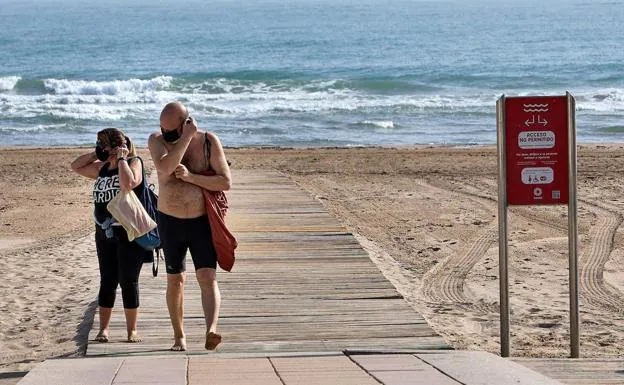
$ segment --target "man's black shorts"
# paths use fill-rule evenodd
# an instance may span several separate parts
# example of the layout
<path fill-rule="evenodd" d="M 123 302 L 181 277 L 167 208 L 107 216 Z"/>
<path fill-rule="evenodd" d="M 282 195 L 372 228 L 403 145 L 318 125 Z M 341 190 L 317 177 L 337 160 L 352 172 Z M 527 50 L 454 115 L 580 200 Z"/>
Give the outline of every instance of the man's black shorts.
<path fill-rule="evenodd" d="M 206 268 L 206 267 L 216 269 L 217 264 L 216 253 L 212 239 L 210 225 L 207 215 L 195 218 L 178 218 L 159 212 L 158 219 L 158 228 L 161 240 L 161 245 L 164 253 L 167 273 L 172 274 L 177 274 L 185 271 L 186 267 L 185 258 L 187 250 L 190 250 L 195 269 Z"/>

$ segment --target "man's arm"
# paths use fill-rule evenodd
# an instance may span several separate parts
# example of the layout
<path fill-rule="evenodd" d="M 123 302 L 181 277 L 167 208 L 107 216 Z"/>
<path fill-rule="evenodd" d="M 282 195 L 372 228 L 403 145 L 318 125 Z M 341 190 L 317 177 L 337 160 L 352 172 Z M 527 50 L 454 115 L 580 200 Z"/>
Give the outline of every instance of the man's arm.
<path fill-rule="evenodd" d="M 217 136 L 211 133 L 207 133 L 211 145 L 210 150 L 210 164 L 216 175 L 209 176 L 197 174 L 189 172 L 185 166 L 180 164 L 175 171 L 177 178 L 189 183 L 191 183 L 208 190 L 215 191 L 228 191 L 231 187 L 231 173 L 221 143 Z"/>
<path fill-rule="evenodd" d="M 157 132 L 150 135 L 148 142 L 148 146 L 155 168 L 159 174 L 168 175 L 173 174 L 177 166 L 180 164 L 186 150 L 191 140 L 192 136 L 187 135 L 183 135 L 171 151 L 168 151 L 163 143 Z"/>
<path fill-rule="evenodd" d="M 152 159 L 158 173 L 166 175 L 170 175 L 174 173 L 176 167 L 180 164 L 189 144 L 197 131 L 196 121 L 192 118 L 189 118 L 189 121 L 184 123 L 181 136 L 178 142 L 174 144 L 172 150 L 168 151 L 163 142 L 162 136 L 157 133 L 152 133 L 149 138 L 148 145 Z"/>

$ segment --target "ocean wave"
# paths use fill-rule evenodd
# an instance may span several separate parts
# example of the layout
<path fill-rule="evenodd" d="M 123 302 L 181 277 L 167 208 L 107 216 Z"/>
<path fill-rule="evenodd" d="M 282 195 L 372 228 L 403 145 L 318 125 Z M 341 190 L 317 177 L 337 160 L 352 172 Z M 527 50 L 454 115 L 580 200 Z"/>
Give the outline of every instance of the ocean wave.
<path fill-rule="evenodd" d="M 384 129 L 390 129 L 395 128 L 395 125 L 393 121 L 377 121 L 365 120 L 359 123 L 360 124 L 364 126 L 371 126 Z"/>
<path fill-rule="evenodd" d="M 342 82 L 338 80 L 305 80 L 307 81 L 289 79 L 276 81 L 246 81 L 224 78 L 216 78 L 194 83 L 179 80 L 175 80 L 173 87 L 169 90 L 183 93 L 204 94 L 219 96 L 224 95 L 263 95 L 284 94 L 288 93 L 295 94 L 308 94 L 323 93 L 338 94 L 358 91 L 340 84 Z"/>
<path fill-rule="evenodd" d="M 13 89 L 21 79 L 21 77 L 19 76 L 9 76 L 7 77 L 0 77 L 0 91 L 9 91 L 13 90 Z"/>
<path fill-rule="evenodd" d="M 160 76 L 146 80 L 138 79 L 103 81 L 72 80 L 64 79 L 46 79 L 43 81 L 46 88 L 58 95 L 108 95 L 137 94 L 163 90 L 169 87 L 173 78 L 169 76 Z"/>
<path fill-rule="evenodd" d="M 599 132 L 607 134 L 619 134 L 624 133 L 624 126 L 605 126 L 607 127 L 602 127 L 598 129 Z"/>
<path fill-rule="evenodd" d="M 235 94 L 256 93 L 299 92 L 313 93 L 320 92 L 338 93 L 345 92 L 357 92 L 365 94 L 374 95 L 402 94 L 432 92 L 441 90 L 441 88 L 408 79 L 396 78 L 329 79 L 302 79 L 292 78 L 252 79 L 254 80 L 226 77 L 199 79 L 190 79 L 186 77 L 175 81 L 173 85 L 179 87 L 178 91 L 213 94 L 224 94 L 231 93 Z"/>
<path fill-rule="evenodd" d="M 133 93 L 114 95 L 66 95 L 62 94 L 30 95 L 10 94 L 0 95 L 0 111 L 5 115 L 13 118 L 33 116 L 31 114 L 51 114 L 56 116 L 77 117 L 81 116 L 87 119 L 90 114 L 100 119 L 120 119 L 129 115 L 142 116 L 158 114 L 163 105 L 172 100 L 180 100 L 195 114 L 229 117 L 253 118 L 267 116 L 315 113 L 361 113 L 416 114 L 431 113 L 454 114 L 458 112 L 470 112 L 482 115 L 492 111 L 495 105 L 495 95 L 470 96 L 427 96 L 411 95 L 367 96 L 350 92 L 321 92 L 307 93 L 303 91 L 293 92 L 288 91 L 271 93 L 256 92 L 247 94 L 188 94 L 166 91 L 139 94 Z"/>
<path fill-rule="evenodd" d="M 585 96 L 594 101 L 603 102 L 624 102 L 624 90 L 620 89 L 609 89 L 603 90 L 596 91 L 590 94 Z"/>
<path fill-rule="evenodd" d="M 63 124 L 37 124 L 18 128 L 12 127 L 0 127 L 0 133 L 15 134 L 30 133 L 59 132 L 57 133 L 67 134 L 73 132 L 82 132 L 87 130 L 81 128 L 75 127 L 65 123 Z"/>
<path fill-rule="evenodd" d="M 141 116 L 143 119 L 151 114 L 157 116 L 156 110 L 141 108 L 131 108 L 130 106 L 118 105 L 75 104 L 64 105 L 44 103 L 39 104 L 8 106 L 3 106 L 2 111 L 2 120 L 12 120 L 18 122 L 36 119 L 40 119 L 51 121 L 62 122 L 66 120 L 91 121 L 117 121 L 133 117 Z"/>
<path fill-rule="evenodd" d="M 233 81 L 250 82 L 266 82 L 297 79 L 306 79 L 308 75 L 291 71 L 249 70 L 242 70 L 238 71 L 228 71 L 187 73 L 183 77 L 185 80 L 191 83 L 201 83 L 207 80 L 214 79 L 228 79 Z"/>
<path fill-rule="evenodd" d="M 381 122 L 392 121 L 395 116 L 419 116 L 432 115 L 447 120 L 460 116 L 475 119 L 488 119 L 495 114 L 496 101 L 500 96 L 498 92 L 485 90 L 459 90 L 454 94 L 450 92 L 435 94 L 368 95 L 364 93 L 346 89 L 339 90 L 332 88 L 331 82 L 316 82 L 315 86 L 326 90 L 307 91 L 308 82 L 296 89 L 282 89 L 257 83 L 245 91 L 229 89 L 222 85 L 224 93 L 203 93 L 166 89 L 154 89 L 175 82 L 170 78 L 165 76 L 143 81 L 96 82 L 78 81 L 61 81 L 56 93 L 30 94 L 14 92 L 0 94 L 0 112 L 7 118 L 26 118 L 35 115 L 47 115 L 90 120 L 115 120 L 133 117 L 140 119 L 150 119 L 158 115 L 164 104 L 172 100 L 181 100 L 193 114 L 229 118 L 261 118 L 267 116 L 292 116 L 302 114 L 329 114 L 348 115 L 354 113 L 366 117 L 358 121 Z M 624 91 L 620 89 L 599 89 L 595 90 L 574 92 L 579 112 L 599 115 L 620 114 L 624 109 Z M 22 79 L 16 87 L 21 88 L 23 83 L 36 87 L 31 80 Z"/>
<path fill-rule="evenodd" d="M 585 111 L 591 111 L 603 113 L 621 113 L 624 109 L 624 89 L 610 88 L 612 89 L 605 89 L 586 91 L 574 94 L 578 110 Z"/>
<path fill-rule="evenodd" d="M 223 115 L 237 114 L 296 113 L 332 111 L 345 112 L 372 109 L 384 109 L 393 113 L 406 113 L 432 111 L 445 114 L 467 111 L 477 114 L 488 114 L 494 111 L 496 101 L 503 92 L 499 90 L 480 88 L 457 88 L 449 89 L 430 86 L 412 77 L 365 77 L 350 79 L 310 79 L 294 74 L 282 74 L 270 72 L 241 71 L 233 73 L 205 74 L 188 74 L 177 76 L 160 75 L 149 79 L 136 79 L 103 81 L 56 79 L 36 80 L 14 76 L 0 78 L 0 90 L 12 90 L 12 93 L 0 93 L 0 103 L 17 104 L 16 96 L 34 96 L 34 99 L 25 99 L 18 101 L 27 105 L 41 104 L 84 105 L 126 105 L 129 110 L 141 104 L 159 108 L 168 101 L 179 100 L 198 110 Z M 619 113 L 624 110 L 624 89 L 604 89 L 582 90 L 574 92 L 579 110 L 601 113 Z M 517 91 L 516 96 L 536 95 L 535 91 Z M 561 91 L 542 90 L 542 94 L 561 94 Z"/>

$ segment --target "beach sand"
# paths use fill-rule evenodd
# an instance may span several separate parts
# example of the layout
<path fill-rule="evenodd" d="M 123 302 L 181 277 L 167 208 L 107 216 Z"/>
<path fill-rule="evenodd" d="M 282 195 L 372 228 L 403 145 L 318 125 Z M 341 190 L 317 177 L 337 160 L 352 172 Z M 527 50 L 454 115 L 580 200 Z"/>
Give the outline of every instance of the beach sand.
<path fill-rule="evenodd" d="M 423 146 L 411 148 L 364 148 L 286 149 L 272 148 L 226 149 L 226 155 L 233 163 L 233 169 L 278 169 L 322 203 L 355 234 L 382 271 L 416 311 L 422 313 L 433 328 L 456 349 L 484 350 L 499 354 L 498 273 L 497 168 L 495 147 L 452 148 Z M 93 315 L 99 280 L 92 231 L 90 181 L 71 172 L 69 162 L 88 149 L 47 149 L 0 149 L 0 323 L 0 383 L 4 384 L 2 372 L 24 372 L 45 358 L 81 355 Z M 581 356 L 620 357 L 624 351 L 624 233 L 621 226 L 624 210 L 624 145 L 580 145 L 579 150 L 578 174 L 580 260 Z M 567 247 L 567 206 L 524 206 L 509 209 L 509 268 L 512 356 L 565 357 L 569 354 L 568 260 Z M 143 148 L 139 151 L 151 169 L 150 157 Z"/>

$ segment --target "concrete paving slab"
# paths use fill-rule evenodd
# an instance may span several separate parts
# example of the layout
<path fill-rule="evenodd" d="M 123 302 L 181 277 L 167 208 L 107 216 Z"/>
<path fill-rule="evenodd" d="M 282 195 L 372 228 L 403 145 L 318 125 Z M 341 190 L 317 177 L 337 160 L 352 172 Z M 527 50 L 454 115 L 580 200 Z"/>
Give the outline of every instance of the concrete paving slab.
<path fill-rule="evenodd" d="M 186 378 L 180 378 L 173 381 L 156 381 L 155 382 L 153 378 L 145 379 L 138 377 L 132 381 L 126 381 L 120 382 L 115 379 L 111 385 L 145 385 L 149 384 L 158 385 L 187 385 Z"/>
<path fill-rule="evenodd" d="M 412 354 L 372 354 L 370 355 L 350 355 L 350 359 L 370 372 L 373 371 L 389 371 L 410 370 L 414 371 L 431 370 L 431 366 Z"/>
<path fill-rule="evenodd" d="M 456 380 L 466 385 L 505 385 L 509 384 L 518 385 L 562 385 L 562 383 L 518 364 L 512 361 L 487 352 L 471 351 L 462 352 L 457 351 L 440 354 L 435 353 L 429 354 L 417 354 L 416 356 Z"/>
<path fill-rule="evenodd" d="M 90 385 L 110 385 L 123 361 L 123 359 L 109 358 L 99 358 L 91 360 L 77 359 L 47 360 L 38 365 L 25 376 L 18 384 L 21 385 L 83 385 L 87 383 Z"/>
<path fill-rule="evenodd" d="M 228 373 L 234 371 L 238 373 L 247 373 L 251 374 L 264 373 L 274 373 L 274 370 L 268 358 L 228 358 L 200 357 L 189 357 L 188 369 L 189 373 Z"/>
<path fill-rule="evenodd" d="M 459 383 L 441 372 L 426 362 L 411 354 L 373 354 L 371 355 L 351 355 L 350 358 L 366 371 L 379 381 L 386 385 L 458 385 Z"/>
<path fill-rule="evenodd" d="M 462 383 L 454 380 L 438 371 L 433 370 L 425 371 L 419 371 L 402 370 L 398 371 L 377 371 L 369 373 L 384 385 L 461 385 Z"/>
<path fill-rule="evenodd" d="M 311 371 L 294 372 L 290 371 L 282 373 L 278 373 L 284 384 L 289 385 L 379 385 L 379 382 L 365 372 L 360 370 L 360 371 L 333 372 Z"/>
<path fill-rule="evenodd" d="M 358 366 L 347 357 L 343 355 L 339 356 L 317 357 L 279 357 L 271 358 L 272 363 L 278 373 L 295 372 L 306 372 L 310 373 L 317 372 L 323 372 L 358 371 L 362 370 Z"/>
<path fill-rule="evenodd" d="M 113 383 L 114 385 L 123 384 L 143 384 L 148 383 L 156 385 L 172 384 L 179 385 L 186 385 L 187 361 L 184 357 L 157 357 L 147 358 L 125 359 L 118 371 Z"/>
<path fill-rule="evenodd" d="M 188 374 L 189 384 L 231 384 L 235 383 L 246 384 L 256 384 L 267 385 L 272 384 L 283 385 L 268 358 L 234 358 L 196 357 L 189 357 Z"/>
<path fill-rule="evenodd" d="M 207 384 L 214 385 L 229 385 L 236 384 L 247 385 L 251 384 L 258 385 L 283 385 L 283 383 L 275 372 L 269 373 L 251 373 L 253 372 L 241 373 L 232 372 L 226 373 L 218 373 L 216 376 L 209 373 L 196 373 L 188 373 L 188 385 L 203 385 Z"/>

